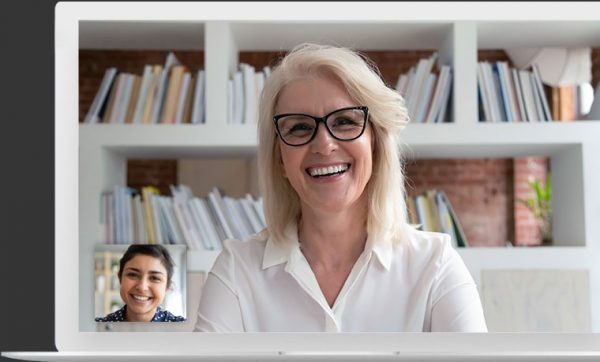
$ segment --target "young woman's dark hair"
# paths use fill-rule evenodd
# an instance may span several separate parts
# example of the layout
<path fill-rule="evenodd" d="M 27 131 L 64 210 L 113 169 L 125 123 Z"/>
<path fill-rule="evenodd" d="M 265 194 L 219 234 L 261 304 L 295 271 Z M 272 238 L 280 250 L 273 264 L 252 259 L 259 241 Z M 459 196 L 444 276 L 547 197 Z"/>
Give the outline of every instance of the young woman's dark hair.
<path fill-rule="evenodd" d="M 131 244 L 128 248 L 120 260 L 120 264 L 118 274 L 119 282 L 121 279 L 123 270 L 126 263 L 137 255 L 145 255 L 154 257 L 160 260 L 162 265 L 164 266 L 167 271 L 167 288 L 171 287 L 171 281 L 174 267 L 174 263 L 167 249 L 163 245 L 147 244 Z"/>

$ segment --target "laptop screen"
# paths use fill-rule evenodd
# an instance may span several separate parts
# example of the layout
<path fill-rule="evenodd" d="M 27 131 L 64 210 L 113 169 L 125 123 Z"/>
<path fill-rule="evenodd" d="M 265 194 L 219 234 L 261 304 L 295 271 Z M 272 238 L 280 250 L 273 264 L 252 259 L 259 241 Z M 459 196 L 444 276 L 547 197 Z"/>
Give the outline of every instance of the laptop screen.
<path fill-rule="evenodd" d="M 481 8 L 476 22 L 449 5 L 444 12 L 415 5 L 320 4 L 316 12 L 295 4 L 236 4 L 235 10 L 218 4 L 110 4 L 58 3 L 56 12 L 56 337 L 58 349 L 220 353 L 233 346 L 236 351 L 274 354 L 317 351 L 346 351 L 417 355 L 433 342 L 441 353 L 491 353 L 518 341 L 514 335 L 397 332 L 525 332 L 523 344 L 515 344 L 515 351 L 546 350 L 549 337 L 534 332 L 593 332 L 599 328 L 594 316 L 598 268 L 594 262 L 592 240 L 598 231 L 586 221 L 590 216 L 583 190 L 564 197 L 568 180 L 559 174 L 568 168 L 578 186 L 592 182 L 583 155 L 592 142 L 586 132 L 573 132 L 570 139 L 537 141 L 513 130 L 498 129 L 499 141 L 481 130 L 486 117 L 478 118 L 478 60 L 505 69 L 517 71 L 517 59 L 502 48 L 556 45 L 547 32 L 559 24 L 597 48 L 598 21 L 557 22 L 541 12 L 538 20 L 545 20 L 529 39 L 518 39 L 518 29 L 533 29 L 532 21 L 515 20 L 511 12 L 498 6 L 498 20 Z M 367 182 L 381 176 L 382 153 L 362 153 L 380 146 L 384 103 L 360 97 L 362 90 L 339 83 L 316 71 L 307 79 L 291 78 L 273 103 L 261 98 L 262 89 L 275 89 L 273 75 L 282 59 L 306 43 L 326 44 L 332 48 L 354 49 L 379 69 L 373 72 L 393 96 L 400 95 L 406 111 L 402 161 L 417 186 L 399 188 L 406 227 L 388 224 L 408 241 L 402 244 L 383 243 L 375 226 L 377 204 L 366 200 L 378 191 Z M 331 257 L 352 256 L 352 264 L 334 258 L 339 273 L 327 273 L 319 259 L 327 249 L 310 241 L 326 234 L 304 231 L 308 221 L 316 225 L 332 211 L 362 210 L 349 226 L 357 233 L 338 228 L 338 233 L 358 242 L 348 245 L 333 237 Z M 524 182 L 530 198 L 542 201 L 538 187 L 554 185 L 554 216 L 531 216 L 531 226 L 518 226 L 517 213 L 533 212 L 514 190 L 519 157 L 538 172 L 538 184 Z M 258 160 L 262 142 L 269 138 L 279 158 L 274 164 L 296 196 L 282 200 L 283 190 L 269 189 L 278 199 L 265 195 L 265 171 L 273 171 Z M 481 186 L 462 178 L 451 186 L 440 178 L 459 177 L 461 170 L 443 176 L 448 163 L 460 164 L 476 172 L 505 172 L 492 181 L 483 173 Z M 445 278 L 454 283 L 466 315 L 441 310 L 449 293 Z M 429 101 L 409 100 L 408 86 L 419 74 L 423 80 L 417 93 Z M 265 118 L 259 106 L 272 105 L 267 138 L 256 124 Z M 582 338 L 574 344 L 559 343 L 551 347 L 558 350 L 587 349 L 589 340 Z M 494 35 L 500 28 L 514 38 L 500 39 Z M 279 219 L 279 229 L 261 231 Z M 528 65 L 532 82 L 539 71 Z M 297 96 L 311 101 L 298 107 Z M 352 128 L 341 128 L 340 121 L 352 122 Z M 489 219 L 478 218 L 476 213 L 489 213 Z M 427 177 L 426 168 L 441 173 Z M 412 170 L 407 159 L 420 163 Z M 517 233 L 530 227 L 533 235 Z M 567 36 L 559 45 L 571 45 Z M 498 102 L 503 90 L 498 82 Z M 462 131 L 465 136 L 445 136 Z M 229 333 L 198 333 L 193 330 Z"/>

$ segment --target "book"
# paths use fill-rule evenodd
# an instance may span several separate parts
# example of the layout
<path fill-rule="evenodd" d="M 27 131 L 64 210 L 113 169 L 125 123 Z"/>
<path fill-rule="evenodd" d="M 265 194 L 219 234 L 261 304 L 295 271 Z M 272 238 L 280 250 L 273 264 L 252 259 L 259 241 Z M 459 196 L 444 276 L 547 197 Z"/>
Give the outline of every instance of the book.
<path fill-rule="evenodd" d="M 440 218 L 436 197 L 437 191 L 435 190 L 429 190 L 425 192 L 427 199 L 429 217 L 431 221 L 431 231 L 440 232 L 442 231 L 442 221 Z"/>
<path fill-rule="evenodd" d="M 511 70 L 514 87 L 516 95 L 516 98 L 520 116 L 521 116 L 521 122 L 525 122 L 529 121 L 525 108 L 524 99 L 520 83 L 520 79 L 519 75 L 518 70 L 513 68 Z"/>
<path fill-rule="evenodd" d="M 430 58 L 420 59 L 417 65 L 413 79 L 407 90 L 407 108 L 412 119 L 416 121 L 416 114 L 418 111 L 420 103 L 423 101 L 427 80 L 430 73 L 437 58 L 437 52 L 434 52 Z"/>
<path fill-rule="evenodd" d="M 118 107 L 118 103 L 119 95 L 123 86 L 123 83 L 125 75 L 124 73 L 118 73 L 115 79 L 109 95 L 108 102 L 106 109 L 103 116 L 103 123 L 113 123 L 116 116 L 116 110 Z"/>
<path fill-rule="evenodd" d="M 504 72 L 505 70 L 502 64 L 499 61 L 495 63 L 495 71 L 497 72 L 500 88 L 500 93 L 502 102 L 501 103 L 503 107 L 505 116 L 505 121 L 510 122 L 515 122 L 510 102 L 509 89 L 508 90 L 509 84 Z"/>
<path fill-rule="evenodd" d="M 441 100 L 441 108 L 438 114 L 437 118 L 435 118 L 435 123 L 449 122 L 447 114 L 451 114 L 451 111 L 448 111 L 448 109 L 452 110 L 452 102 L 450 101 L 452 92 L 452 71 L 453 70 L 449 69 L 447 78 L 443 86 Z"/>
<path fill-rule="evenodd" d="M 508 66 L 508 62 L 504 61 L 498 61 L 497 64 L 507 88 L 508 97 L 509 101 L 510 113 L 512 117 L 512 122 L 521 122 L 522 118 L 517 98 L 517 93 L 514 80 L 513 75 L 512 69 Z"/>
<path fill-rule="evenodd" d="M 148 235 L 148 243 L 153 244 L 157 244 L 159 239 L 157 232 L 158 228 L 155 224 L 156 221 L 155 218 L 154 204 L 152 200 L 154 194 L 158 194 L 159 192 L 157 188 L 151 186 L 142 187 L 142 195 L 144 206 L 144 215 L 146 222 L 146 231 Z"/>
<path fill-rule="evenodd" d="M 426 214 L 427 214 L 427 208 L 426 210 L 427 205 L 425 203 L 426 198 L 423 194 L 419 194 L 414 196 L 415 203 L 416 213 L 418 221 L 418 225 L 420 225 L 421 230 L 430 230 L 430 226 L 429 226 Z"/>
<path fill-rule="evenodd" d="M 153 69 L 152 65 L 145 65 L 142 75 L 138 95 L 135 104 L 134 114 L 133 115 L 132 122 L 137 124 L 142 123 L 142 118 L 144 111 L 146 101 L 147 101 L 149 89 L 151 85 L 153 74 Z"/>
<path fill-rule="evenodd" d="M 113 122 L 121 124 L 125 123 L 125 119 L 126 113 L 128 108 L 129 100 L 131 96 L 133 86 L 134 76 L 133 74 L 127 73 L 125 76 L 122 91 L 119 95 L 118 103 L 115 118 Z"/>
<path fill-rule="evenodd" d="M 155 124 L 159 122 L 163 113 L 163 104 L 168 83 L 168 76 L 170 73 L 172 67 L 176 65 L 180 65 L 180 63 L 173 52 L 169 52 L 166 58 L 164 67 L 160 72 L 157 80 L 156 91 L 153 98 L 151 115 L 149 123 Z"/>
<path fill-rule="evenodd" d="M 201 214 L 196 203 L 198 198 L 194 198 L 190 199 L 186 204 L 182 204 L 185 209 L 189 215 L 191 223 L 192 233 L 195 237 L 197 241 L 196 244 L 199 250 L 211 250 L 213 249 L 211 244 L 209 238 L 206 228 L 203 222 Z"/>
<path fill-rule="evenodd" d="M 174 65 L 171 69 L 169 73 L 168 87 L 167 88 L 165 98 L 159 123 L 175 123 L 175 119 L 179 96 L 179 93 L 181 89 L 181 83 L 183 80 L 184 73 L 186 72 L 187 67 L 183 65 Z"/>
<path fill-rule="evenodd" d="M 243 114 L 242 123 L 256 123 L 257 108 L 256 99 L 257 97 L 255 87 L 255 68 L 249 64 L 241 63 L 240 68 L 242 73 L 244 97 L 243 98 Z"/>
<path fill-rule="evenodd" d="M 233 232 L 230 226 L 230 222 L 227 220 L 225 212 L 225 206 L 222 199 L 221 191 L 215 187 L 212 191 L 208 193 L 208 204 L 215 216 L 225 235 L 225 238 L 229 239 L 233 239 L 235 237 Z"/>
<path fill-rule="evenodd" d="M 452 207 L 450 202 L 446 195 L 443 191 L 440 191 L 442 201 L 448 209 L 452 222 L 456 236 L 457 242 L 458 247 L 466 247 L 469 245 L 468 243 L 461 225 L 458 219 L 457 215 Z"/>
<path fill-rule="evenodd" d="M 133 77 L 131 93 L 125 114 L 124 123 L 133 123 L 134 119 L 134 114 L 137 103 L 139 96 L 140 89 L 141 83 L 141 77 L 138 75 L 133 75 Z"/>
<path fill-rule="evenodd" d="M 241 124 L 244 122 L 244 118 L 246 114 L 245 108 L 246 104 L 246 90 L 244 84 L 244 77 L 242 71 L 237 71 L 233 77 L 233 81 L 232 85 L 233 89 L 233 114 L 232 123 L 237 124 Z"/>
<path fill-rule="evenodd" d="M 453 247 L 458 247 L 458 242 L 454 226 L 452 222 L 452 218 L 450 214 L 448 206 L 442 196 L 442 193 L 438 191 L 435 194 L 435 199 L 440 222 L 441 232 L 445 233 L 450 235 Z"/>
<path fill-rule="evenodd" d="M 159 80 L 163 69 L 162 65 L 154 65 L 152 68 L 152 74 L 151 72 L 150 82 L 148 86 L 148 90 L 146 95 L 146 99 L 144 102 L 144 106 L 141 118 L 141 123 L 147 124 L 152 122 L 152 114 L 154 107 L 154 99 L 155 101 Z"/>
<path fill-rule="evenodd" d="M 228 238 L 227 237 L 224 230 L 220 224 L 215 212 L 214 212 L 207 199 L 203 198 L 193 198 L 194 204 L 200 216 L 199 220 L 200 220 L 208 236 L 207 240 L 208 246 L 211 250 L 214 249 L 218 250 L 222 249 L 222 241 Z"/>
<path fill-rule="evenodd" d="M 533 79 L 535 87 L 537 90 L 537 94 L 539 95 L 540 101 L 542 108 L 543 119 L 546 121 L 552 121 L 552 116 L 544 88 L 542 84 L 541 77 L 537 64 L 533 63 L 532 65 L 533 75 Z"/>
<path fill-rule="evenodd" d="M 398 78 L 395 88 L 401 95 L 404 95 L 406 93 L 406 89 L 408 84 L 408 74 L 404 73 L 406 74 L 401 74 Z"/>
<path fill-rule="evenodd" d="M 485 117 L 484 120 L 487 122 L 492 122 L 494 117 L 492 113 L 491 98 L 486 81 L 487 78 L 484 75 L 484 69 L 483 62 L 479 62 L 477 65 L 477 78 L 479 91 L 481 98 L 481 108 L 483 108 L 483 113 Z"/>
<path fill-rule="evenodd" d="M 84 123 L 98 123 L 101 121 L 100 116 L 100 112 L 103 105 L 107 102 L 107 98 L 112 85 L 114 80 L 117 73 L 117 68 L 112 67 L 107 69 L 106 70 L 103 79 L 85 118 L 84 119 Z"/>
<path fill-rule="evenodd" d="M 239 202 L 242 208 L 247 219 L 250 223 L 252 227 L 251 229 L 253 234 L 260 232 L 263 228 L 263 227 L 254 209 L 251 204 L 251 202 L 247 199 L 240 199 Z"/>
<path fill-rule="evenodd" d="M 447 102 L 447 98 L 444 97 L 445 93 L 447 95 L 446 89 L 449 85 L 450 79 L 450 67 L 444 64 L 441 68 L 440 73 L 427 115 L 424 122 L 427 123 L 434 123 L 437 119 L 440 112 L 443 106 L 443 102 Z"/>
<path fill-rule="evenodd" d="M 190 72 L 185 72 L 183 75 L 180 87 L 178 94 L 177 104 L 175 108 L 175 116 L 174 123 L 179 124 L 184 123 L 183 118 L 186 101 L 188 94 L 188 88 L 190 84 L 191 74 Z"/>
<path fill-rule="evenodd" d="M 406 199 L 407 209 L 407 216 L 408 220 L 411 225 L 416 225 L 418 224 L 418 220 L 416 214 L 416 209 L 415 205 L 414 198 L 410 196 L 409 195 Z"/>
<path fill-rule="evenodd" d="M 425 117 L 430 106 L 432 96 L 434 87 L 437 79 L 437 74 L 430 73 L 427 78 L 424 90 L 423 96 L 420 103 L 419 103 L 415 121 L 418 123 L 425 123 Z"/>
<path fill-rule="evenodd" d="M 134 242 L 145 244 L 148 243 L 146 232 L 145 217 L 144 218 L 143 203 L 139 193 L 133 197 L 134 205 L 134 210 L 136 230 L 135 231 Z"/>
<path fill-rule="evenodd" d="M 205 70 L 197 70 L 196 78 L 193 101 L 193 109 L 191 119 L 191 123 L 195 124 L 204 123 L 205 105 Z M 228 101 L 231 101 L 230 97 L 228 97 Z"/>
<path fill-rule="evenodd" d="M 540 120 L 535 105 L 535 100 L 533 90 L 531 86 L 532 84 L 529 71 L 524 70 L 520 70 L 518 71 L 524 106 L 527 115 L 527 119 L 531 122 Z"/>
<path fill-rule="evenodd" d="M 234 204 L 232 199 L 228 196 L 222 195 L 223 213 L 227 221 L 235 239 L 240 240 L 245 240 L 245 235 L 247 234 L 247 230 L 246 230 L 242 220 L 239 215 L 237 209 Z"/>
<path fill-rule="evenodd" d="M 192 115 L 194 99 L 194 95 L 197 77 L 195 74 L 191 74 L 190 77 L 189 83 L 185 97 L 185 101 L 182 118 L 182 123 L 189 124 L 187 123 L 192 123 Z"/>

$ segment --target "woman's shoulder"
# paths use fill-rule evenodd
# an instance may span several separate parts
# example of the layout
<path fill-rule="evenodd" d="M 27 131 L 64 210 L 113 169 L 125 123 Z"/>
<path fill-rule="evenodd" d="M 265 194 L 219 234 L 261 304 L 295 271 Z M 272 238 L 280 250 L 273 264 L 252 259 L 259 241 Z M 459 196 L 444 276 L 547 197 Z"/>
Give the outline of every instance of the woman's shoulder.
<path fill-rule="evenodd" d="M 215 264 L 213 271 L 221 269 L 230 269 L 235 265 L 235 269 L 247 267 L 254 269 L 257 266 L 262 264 L 265 249 L 268 238 L 268 234 L 266 229 L 258 233 L 250 236 L 247 240 L 227 239 L 223 241 L 223 250 L 219 255 Z"/>
<path fill-rule="evenodd" d="M 152 318 L 152 322 L 182 322 L 186 320 L 183 316 L 177 316 L 167 310 L 162 310 L 158 308 L 153 319 Z"/>
<path fill-rule="evenodd" d="M 262 254 L 264 251 L 268 237 L 269 236 L 265 228 L 264 230 L 258 233 L 251 235 L 248 239 L 244 240 L 234 239 L 227 239 L 223 241 L 223 250 L 227 252 L 231 253 L 235 255 L 242 255 L 246 256 L 250 254 L 258 253 Z"/>
<path fill-rule="evenodd" d="M 438 232 L 422 231 L 417 229 L 411 228 L 408 233 L 408 236 L 405 243 L 400 243 L 403 244 L 407 247 L 412 248 L 418 250 L 424 251 L 428 250 L 432 252 L 441 251 L 446 248 L 451 247 L 451 239 L 450 235 L 443 233 Z"/>
<path fill-rule="evenodd" d="M 96 317 L 95 320 L 97 322 L 121 322 L 125 321 L 125 307 L 122 308 L 114 312 L 108 314 L 104 317 Z"/>
<path fill-rule="evenodd" d="M 407 237 L 400 242 L 395 244 L 395 254 L 405 256 L 410 260 L 415 263 L 421 262 L 428 263 L 432 262 L 437 263 L 442 262 L 455 252 L 451 244 L 451 237 L 447 234 L 436 232 L 423 231 L 412 228 L 407 233 Z"/>

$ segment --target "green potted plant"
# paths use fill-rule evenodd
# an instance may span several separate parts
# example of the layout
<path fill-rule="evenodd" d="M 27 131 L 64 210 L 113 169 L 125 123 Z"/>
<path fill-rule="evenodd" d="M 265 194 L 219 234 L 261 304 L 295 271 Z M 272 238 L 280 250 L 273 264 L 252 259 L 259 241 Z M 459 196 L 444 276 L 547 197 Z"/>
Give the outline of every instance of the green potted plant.
<path fill-rule="evenodd" d="M 518 201 L 528 208 L 538 222 L 542 239 L 542 245 L 547 246 L 552 244 L 552 188 L 550 174 L 546 178 L 545 184 L 542 184 L 540 180 L 534 178 L 528 179 L 528 184 L 535 193 L 527 199 L 519 199 Z"/>

